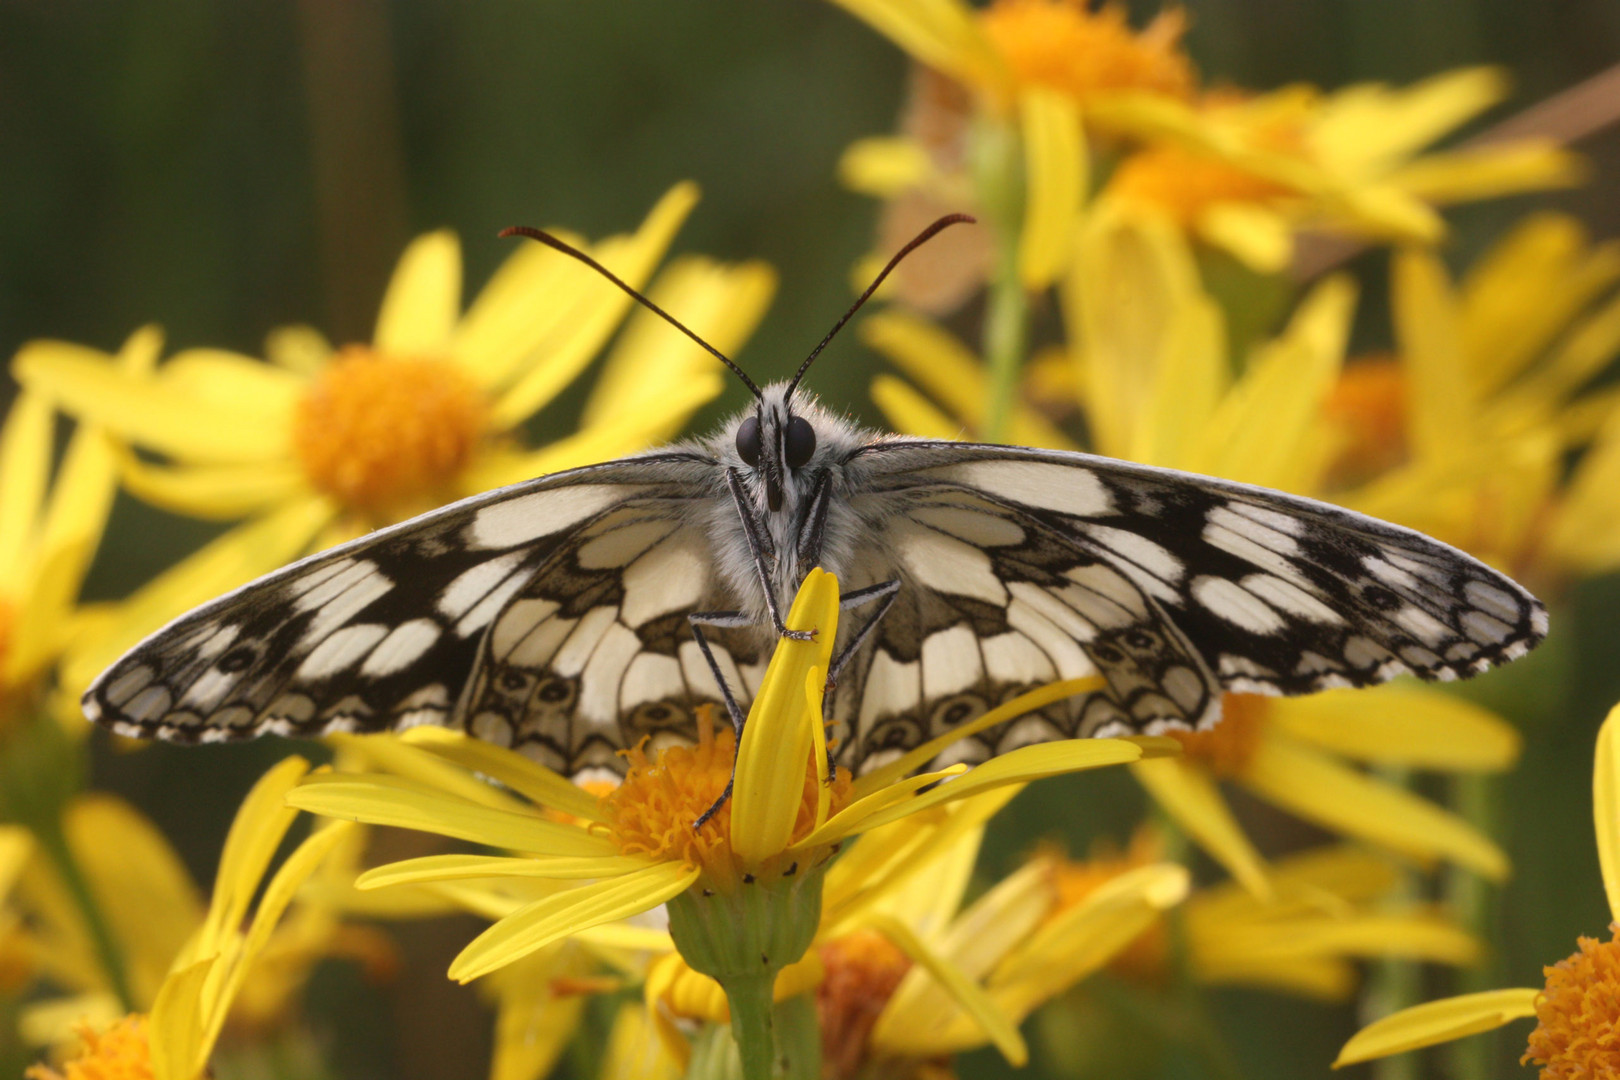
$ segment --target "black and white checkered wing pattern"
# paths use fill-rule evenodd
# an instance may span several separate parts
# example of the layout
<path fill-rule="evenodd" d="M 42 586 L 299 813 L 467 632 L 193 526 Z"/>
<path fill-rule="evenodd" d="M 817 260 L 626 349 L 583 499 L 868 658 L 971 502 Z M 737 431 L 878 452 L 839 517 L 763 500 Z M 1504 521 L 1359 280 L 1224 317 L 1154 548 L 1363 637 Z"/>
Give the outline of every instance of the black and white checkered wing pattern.
<path fill-rule="evenodd" d="M 423 723 L 465 723 L 463 700 L 487 655 L 487 641 L 510 626 L 499 619 L 508 609 L 530 611 L 524 601 L 564 585 L 555 571 L 591 567 L 597 575 L 594 597 L 556 596 L 559 612 L 567 603 L 617 607 L 624 599 L 623 577 L 634 551 L 591 546 L 626 520 L 664 520 L 673 534 L 693 503 L 709 497 L 713 463 L 683 452 L 649 455 L 563 473 L 478 496 L 302 560 L 189 613 L 148 638 L 99 677 L 83 697 L 86 715 L 123 735 L 207 743 L 262 734 L 313 735 L 336 731 L 381 731 Z M 614 684 L 614 698 L 636 696 Z M 600 694 L 587 676 L 585 691 Z"/>
<path fill-rule="evenodd" d="M 1222 692 L 1289 694 L 1377 683 L 1405 673 L 1436 681 L 1465 677 L 1524 654 L 1547 632 L 1544 607 L 1515 583 L 1471 557 L 1426 536 L 1332 506 L 1260 488 L 1080 454 L 904 440 L 874 443 L 850 462 L 856 513 L 888 541 L 884 560 L 904 583 L 894 608 L 839 691 L 847 762 L 865 766 L 970 719 L 1001 700 L 1056 678 L 1102 675 L 1109 689 L 1078 701 L 1061 703 L 957 751 L 978 758 L 1043 739 L 1205 727 L 1217 720 Z"/>

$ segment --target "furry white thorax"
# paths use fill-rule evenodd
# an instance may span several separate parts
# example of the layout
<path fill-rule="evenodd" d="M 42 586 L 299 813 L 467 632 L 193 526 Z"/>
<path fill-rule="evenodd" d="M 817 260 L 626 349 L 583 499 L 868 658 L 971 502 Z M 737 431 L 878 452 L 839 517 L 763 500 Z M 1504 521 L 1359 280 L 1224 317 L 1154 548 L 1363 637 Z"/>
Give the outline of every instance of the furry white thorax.
<path fill-rule="evenodd" d="M 787 382 L 776 382 L 763 387 L 762 398 L 735 415 L 698 446 L 722 465 L 716 476 L 721 489 L 706 509 L 709 534 L 714 538 L 718 572 L 742 601 L 742 609 L 757 617 L 764 635 L 771 634 L 761 587 L 742 521 L 724 484 L 724 469 L 737 472 L 757 520 L 766 527 L 776 558 L 767 562 L 775 598 L 784 617 L 805 574 L 816 565 L 837 576 L 846 591 L 854 586 L 849 575 L 858 533 L 858 518 L 851 506 L 846 462 L 857 450 L 882 436 L 831 413 L 801 386 L 786 400 Z M 785 431 L 792 416 L 804 417 L 816 434 L 816 447 L 809 461 L 795 470 L 785 464 Z M 807 527 L 817 484 L 826 473 L 830 487 L 820 545 L 801 554 L 801 538 Z M 763 449 L 757 465 L 746 464 L 737 448 L 737 432 L 750 416 L 759 416 Z M 782 487 L 780 509 L 770 510 L 767 487 L 773 470 Z"/>

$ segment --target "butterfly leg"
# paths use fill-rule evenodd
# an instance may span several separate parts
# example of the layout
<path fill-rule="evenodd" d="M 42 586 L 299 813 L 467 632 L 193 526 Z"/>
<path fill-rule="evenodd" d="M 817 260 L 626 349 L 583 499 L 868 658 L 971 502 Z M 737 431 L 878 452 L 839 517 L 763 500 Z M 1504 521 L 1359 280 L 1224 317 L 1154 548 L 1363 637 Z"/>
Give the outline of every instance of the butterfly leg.
<path fill-rule="evenodd" d="M 728 469 L 726 473 L 727 484 L 744 527 L 744 532 L 762 589 L 768 614 L 774 631 L 778 636 L 794 640 L 813 640 L 814 631 L 794 631 L 786 629 L 774 592 L 771 575 L 771 567 L 777 559 L 775 548 L 768 531 L 763 528 L 749 504 L 740 478 L 735 470 Z"/>
<path fill-rule="evenodd" d="M 745 719 L 745 715 L 738 704 L 714 656 L 702 627 L 729 628 L 752 625 L 753 621 L 747 614 L 740 612 L 703 612 L 689 614 L 688 619 L 694 638 L 715 680 L 728 713 L 739 747 Z M 699 828 L 713 817 L 725 804 L 732 794 L 736 767 L 734 758 L 731 774 L 721 795 L 693 824 L 694 829 Z"/>
<path fill-rule="evenodd" d="M 892 579 L 878 584 L 849 592 L 841 597 L 839 609 L 847 611 L 875 602 L 880 605 L 874 615 L 852 635 L 842 650 L 833 658 L 826 677 L 823 702 L 824 722 L 830 722 L 830 717 L 826 715 L 833 702 L 831 692 L 836 688 L 838 675 L 867 641 L 895 602 L 900 586 L 899 579 Z M 833 747 L 829 744 L 827 751 L 829 780 L 836 775 Z"/>

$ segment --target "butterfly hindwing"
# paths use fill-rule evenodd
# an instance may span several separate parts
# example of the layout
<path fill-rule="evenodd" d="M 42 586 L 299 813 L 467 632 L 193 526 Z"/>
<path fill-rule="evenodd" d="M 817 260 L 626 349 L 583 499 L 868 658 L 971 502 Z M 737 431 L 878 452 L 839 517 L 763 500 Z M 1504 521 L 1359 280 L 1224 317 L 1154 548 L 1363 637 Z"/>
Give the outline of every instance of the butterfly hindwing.
<path fill-rule="evenodd" d="M 187 614 L 146 639 L 94 682 L 84 697 L 85 713 L 121 734 L 185 741 L 214 741 L 270 733 L 308 735 L 337 730 L 374 731 L 426 723 L 451 723 L 489 625 L 559 546 L 587 523 L 633 505 L 678 499 L 691 490 L 691 454 L 651 454 L 554 475 L 472 498 L 302 560 Z"/>

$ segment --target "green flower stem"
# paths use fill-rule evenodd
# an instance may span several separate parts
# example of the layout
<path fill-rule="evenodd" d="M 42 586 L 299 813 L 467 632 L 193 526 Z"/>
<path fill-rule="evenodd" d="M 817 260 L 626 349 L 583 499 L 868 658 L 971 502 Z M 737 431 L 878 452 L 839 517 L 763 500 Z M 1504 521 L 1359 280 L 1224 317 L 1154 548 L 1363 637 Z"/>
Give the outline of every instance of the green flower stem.
<path fill-rule="evenodd" d="M 996 250 L 983 329 L 982 345 L 988 367 L 989 383 L 984 423 L 979 435 L 989 442 L 1005 441 L 1020 374 L 1028 346 L 1029 299 L 1019 274 L 1019 238 L 1023 213 L 1024 183 L 1021 146 L 1014 130 L 1000 124 L 984 124 L 975 132 L 975 179 L 981 204 L 985 207 Z"/>
<path fill-rule="evenodd" d="M 86 877 L 71 850 L 58 818 L 30 825 L 35 838 L 57 869 L 79 909 L 110 988 L 125 1012 L 132 1012 L 136 1008 L 128 986 L 127 972 L 122 951 L 103 914 Z"/>
<path fill-rule="evenodd" d="M 1414 961 L 1390 958 L 1374 963 L 1364 997 L 1362 1022 L 1366 1024 L 1421 1001 L 1421 971 Z M 1378 1080 L 1418 1080 L 1421 1055 L 1398 1054 L 1372 1062 L 1373 1076 Z M 1400 870 L 1397 884 L 1387 900 L 1391 906 L 1404 906 L 1417 898 L 1419 891 L 1410 871 Z M 1376 770 L 1378 776 L 1388 783 L 1404 790 L 1411 788 L 1411 772 L 1403 767 L 1384 766 Z"/>
<path fill-rule="evenodd" d="M 791 875 L 775 874 L 745 881 L 730 891 L 699 885 L 668 902 L 670 932 L 679 952 L 693 969 L 716 979 L 726 993 L 732 1016 L 732 1028 L 745 1080 L 770 1080 L 774 1077 L 812 1078 L 819 1073 L 819 1052 L 806 1054 L 804 1047 L 820 1044 L 812 1009 L 808 1036 L 804 1030 L 805 1018 L 795 1011 L 787 1023 L 780 1053 L 776 1045 L 777 1008 L 772 1000 L 777 973 L 803 956 L 815 936 L 820 916 L 825 863 L 815 868 L 796 867 Z"/>
<path fill-rule="evenodd" d="M 1452 915 L 1461 926 L 1486 942 L 1492 940 L 1496 916 L 1496 891 L 1484 878 L 1466 868 L 1450 867 L 1445 880 L 1445 896 Z M 1485 835 L 1496 835 L 1499 820 L 1496 778 L 1488 774 L 1459 774 L 1450 782 L 1451 807 Z M 1499 1032 L 1491 1031 L 1449 1043 L 1444 1047 L 1449 1076 L 1456 1080 L 1488 1080 L 1501 1045 Z M 1482 963 L 1456 972 L 1456 991 L 1461 994 L 1488 990 L 1501 985 L 1494 954 L 1488 953 Z"/>

